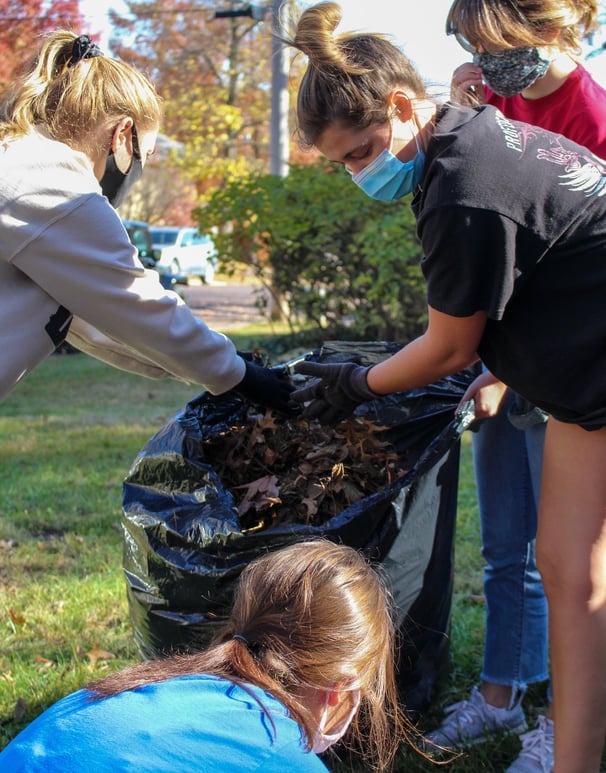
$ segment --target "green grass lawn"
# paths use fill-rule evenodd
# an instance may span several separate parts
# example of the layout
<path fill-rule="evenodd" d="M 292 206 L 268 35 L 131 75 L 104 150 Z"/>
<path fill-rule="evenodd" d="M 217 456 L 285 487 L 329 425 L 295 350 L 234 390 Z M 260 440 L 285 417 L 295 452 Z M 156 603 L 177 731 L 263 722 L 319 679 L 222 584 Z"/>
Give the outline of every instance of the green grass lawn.
<path fill-rule="evenodd" d="M 155 382 L 121 372 L 80 354 L 51 357 L 0 405 L 0 474 L 3 486 L 0 501 L 0 748 L 48 705 L 89 681 L 137 659 L 129 622 L 121 567 L 122 539 L 120 525 L 122 480 L 134 458 L 152 434 L 200 390 L 173 381 Z M 451 678 L 419 725 L 424 731 L 432 728 L 440 717 L 439 706 L 465 697 L 479 675 L 483 637 L 482 569 L 469 433 L 465 433 L 462 443 L 456 546 L 456 570 L 453 609 Z M 516 756 L 519 740 L 508 738 L 472 750 L 447 766 L 448 771 L 501 771 Z M 404 749 L 396 771 L 434 771 L 437 766 Z M 545 705 L 544 687 L 531 690 L 525 702 L 530 719 Z M 232 336 L 241 349 L 248 345 L 244 330 Z"/>

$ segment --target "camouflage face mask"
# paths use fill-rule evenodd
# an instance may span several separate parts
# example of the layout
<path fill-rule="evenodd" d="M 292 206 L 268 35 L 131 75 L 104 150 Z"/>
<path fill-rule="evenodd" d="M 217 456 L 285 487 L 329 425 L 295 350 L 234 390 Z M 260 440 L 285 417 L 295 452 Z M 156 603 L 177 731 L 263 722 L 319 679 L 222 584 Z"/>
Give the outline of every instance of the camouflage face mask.
<path fill-rule="evenodd" d="M 551 61 L 541 57 L 537 48 L 527 47 L 521 47 L 496 53 L 478 52 L 474 53 L 474 63 L 481 67 L 484 80 L 490 89 L 500 96 L 505 97 L 510 97 L 520 93 L 529 87 L 539 78 L 544 76 L 550 65 Z"/>

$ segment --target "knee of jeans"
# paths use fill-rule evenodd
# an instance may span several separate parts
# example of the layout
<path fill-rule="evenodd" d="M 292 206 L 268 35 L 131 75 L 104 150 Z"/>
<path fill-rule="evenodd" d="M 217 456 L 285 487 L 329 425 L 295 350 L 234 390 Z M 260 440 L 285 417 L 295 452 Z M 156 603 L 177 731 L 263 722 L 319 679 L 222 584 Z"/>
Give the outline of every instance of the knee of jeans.
<path fill-rule="evenodd" d="M 534 550 L 530 553 L 518 544 L 514 549 L 506 545 L 483 545 L 481 553 L 486 563 L 488 571 L 492 570 L 496 572 L 504 571 L 511 572 L 522 575 L 525 573 L 535 571 L 536 567 L 534 556 Z"/>

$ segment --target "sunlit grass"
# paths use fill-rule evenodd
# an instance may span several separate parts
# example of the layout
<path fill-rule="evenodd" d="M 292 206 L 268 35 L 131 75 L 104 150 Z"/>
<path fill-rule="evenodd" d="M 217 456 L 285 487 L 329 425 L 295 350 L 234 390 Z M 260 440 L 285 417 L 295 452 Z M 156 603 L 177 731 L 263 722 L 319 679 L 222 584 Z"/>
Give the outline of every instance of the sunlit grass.
<path fill-rule="evenodd" d="M 151 381 L 117 371 L 80 354 L 50 358 L 0 405 L 0 472 L 3 488 L 0 503 L 0 748 L 49 704 L 103 674 L 137 660 L 128 614 L 122 570 L 121 485 L 128 468 L 149 437 L 200 391 L 196 387 L 169 381 Z M 452 614 L 451 677 L 419 724 L 424 731 L 435 727 L 441 716 L 441 706 L 465 697 L 480 673 L 483 642 L 482 562 L 469 433 L 462 438 Z M 448 766 L 453 773 L 504 770 L 517 753 L 519 740 L 508 738 L 475 748 Z M 403 750 L 396 769 L 397 773 L 436 771 L 437 767 L 410 750 Z M 241 350 L 247 350 L 265 338 L 253 327 L 232 336 Z M 530 691 L 525 704 L 531 718 L 545 705 L 545 690 L 541 687 Z M 346 765 L 338 770 L 364 770 Z"/>

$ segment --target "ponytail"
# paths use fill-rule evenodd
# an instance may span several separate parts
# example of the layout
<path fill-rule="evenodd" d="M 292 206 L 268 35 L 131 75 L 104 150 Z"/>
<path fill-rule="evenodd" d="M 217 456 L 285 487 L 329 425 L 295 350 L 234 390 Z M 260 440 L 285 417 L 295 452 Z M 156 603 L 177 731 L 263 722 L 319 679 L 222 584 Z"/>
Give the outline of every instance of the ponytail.
<path fill-rule="evenodd" d="M 77 36 L 74 32 L 59 30 L 48 35 L 26 74 L 17 83 L 0 108 L 0 139 L 25 135 L 35 126 L 43 126 L 55 139 L 70 144 L 78 143 L 84 147 L 100 125 L 107 121 L 128 116 L 143 130 L 158 126 L 161 120 L 160 100 L 154 88 L 144 75 L 127 63 L 104 56 L 99 48 L 86 36 Z"/>

